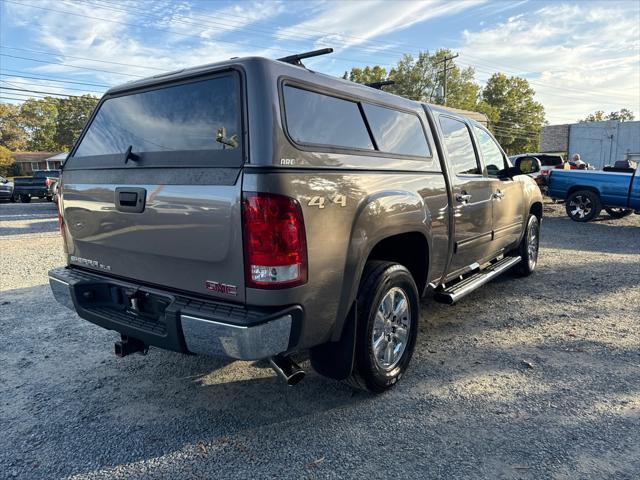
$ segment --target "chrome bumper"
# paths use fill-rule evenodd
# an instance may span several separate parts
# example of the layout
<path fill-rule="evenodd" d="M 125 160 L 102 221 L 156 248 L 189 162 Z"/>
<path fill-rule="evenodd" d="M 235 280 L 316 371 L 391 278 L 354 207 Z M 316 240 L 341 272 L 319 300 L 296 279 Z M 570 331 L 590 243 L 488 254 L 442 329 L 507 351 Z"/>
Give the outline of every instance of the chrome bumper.
<path fill-rule="evenodd" d="M 183 306 L 187 304 L 182 297 L 172 296 L 173 301 L 167 312 L 172 311 L 172 316 L 166 314 L 164 328 L 160 329 L 156 326 L 152 329 L 140 322 L 134 315 L 115 309 L 110 313 L 104 315 L 105 308 L 97 309 L 79 302 L 76 293 L 78 286 L 84 291 L 92 285 L 133 285 L 97 275 L 61 268 L 49 272 L 50 287 L 55 298 L 60 304 L 74 311 L 81 317 L 100 326 L 138 339 L 148 344 L 173 350 L 197 354 L 228 357 L 243 360 L 256 360 L 270 357 L 285 352 L 289 349 L 294 316 L 301 314 L 301 307 L 291 307 L 279 313 L 265 315 L 264 320 L 255 320 L 256 316 L 252 311 L 252 323 L 245 325 L 235 323 L 225 322 L 221 313 L 217 318 L 206 318 Z"/>

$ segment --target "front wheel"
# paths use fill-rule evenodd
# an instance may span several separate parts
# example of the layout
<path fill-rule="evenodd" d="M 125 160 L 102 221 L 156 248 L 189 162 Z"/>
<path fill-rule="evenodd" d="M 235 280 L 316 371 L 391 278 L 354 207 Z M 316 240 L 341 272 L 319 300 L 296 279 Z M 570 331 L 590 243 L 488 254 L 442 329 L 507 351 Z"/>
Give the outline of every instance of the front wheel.
<path fill-rule="evenodd" d="M 536 215 L 530 214 L 527 222 L 527 226 L 522 240 L 517 250 L 517 254 L 521 256 L 522 261 L 514 266 L 514 272 L 520 276 L 527 276 L 531 275 L 537 266 L 539 250 L 540 223 Z"/>
<path fill-rule="evenodd" d="M 609 215 L 610 216 L 615 219 L 620 219 L 625 217 L 633 213 L 633 209 L 629 209 L 614 207 L 605 207 L 604 209 Z"/>
<path fill-rule="evenodd" d="M 590 221 L 598 216 L 602 208 L 600 200 L 598 196 L 595 192 L 587 190 L 579 190 L 568 196 L 566 203 L 566 212 L 571 219 L 578 222 L 586 222 Z"/>
<path fill-rule="evenodd" d="M 390 262 L 369 261 L 365 267 L 357 298 L 357 333 L 354 371 L 347 381 L 353 387 L 376 393 L 381 393 L 393 387 L 406 371 L 415 347 L 420 311 L 417 287 L 409 271 L 402 265 Z"/>

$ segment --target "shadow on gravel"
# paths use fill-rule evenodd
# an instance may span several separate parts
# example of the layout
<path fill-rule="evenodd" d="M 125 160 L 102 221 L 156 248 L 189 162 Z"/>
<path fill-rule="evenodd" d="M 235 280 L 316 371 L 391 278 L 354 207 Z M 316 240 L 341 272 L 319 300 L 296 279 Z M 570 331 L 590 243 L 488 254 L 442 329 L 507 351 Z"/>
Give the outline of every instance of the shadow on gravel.
<path fill-rule="evenodd" d="M 21 227 L 8 227 L 0 226 L 0 237 L 5 236 L 32 234 L 44 233 L 57 232 L 59 228 L 57 218 L 52 220 L 38 221 L 27 221 L 28 223 Z"/>
<path fill-rule="evenodd" d="M 541 242 L 543 246 L 549 248 L 570 250 L 577 254 L 581 251 L 586 251 L 604 253 L 629 254 L 640 254 L 640 226 L 636 226 L 596 223 L 591 222 L 585 223 L 579 223 L 566 218 L 549 217 L 543 220 L 541 235 Z M 555 231 L 553 235 L 546 234 L 547 229 Z"/>

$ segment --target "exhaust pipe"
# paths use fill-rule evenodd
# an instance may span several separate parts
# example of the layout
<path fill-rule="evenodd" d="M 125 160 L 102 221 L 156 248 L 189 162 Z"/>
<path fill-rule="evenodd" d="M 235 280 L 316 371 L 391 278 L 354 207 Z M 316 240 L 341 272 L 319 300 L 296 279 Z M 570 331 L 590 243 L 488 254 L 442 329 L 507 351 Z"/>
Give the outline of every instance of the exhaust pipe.
<path fill-rule="evenodd" d="M 129 337 L 125 335 L 121 335 L 121 340 L 114 343 L 114 349 L 115 355 L 121 358 L 134 353 L 140 353 L 144 355 L 148 352 L 149 347 L 143 342 L 137 339 Z"/>
<path fill-rule="evenodd" d="M 277 374 L 281 378 L 290 386 L 293 386 L 302 381 L 305 376 L 305 371 L 290 358 L 280 355 L 276 355 L 268 359 L 272 368 Z"/>

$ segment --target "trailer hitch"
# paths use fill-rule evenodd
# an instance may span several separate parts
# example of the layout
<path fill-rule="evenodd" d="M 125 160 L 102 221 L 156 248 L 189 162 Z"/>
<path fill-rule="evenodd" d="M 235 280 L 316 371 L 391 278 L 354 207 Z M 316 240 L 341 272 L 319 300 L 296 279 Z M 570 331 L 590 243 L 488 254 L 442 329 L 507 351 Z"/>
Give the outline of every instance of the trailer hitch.
<path fill-rule="evenodd" d="M 114 343 L 114 349 L 116 356 L 121 357 L 121 358 L 134 353 L 139 353 L 143 355 L 148 354 L 149 346 L 143 342 L 139 340 L 125 335 L 121 335 L 121 340 Z"/>

